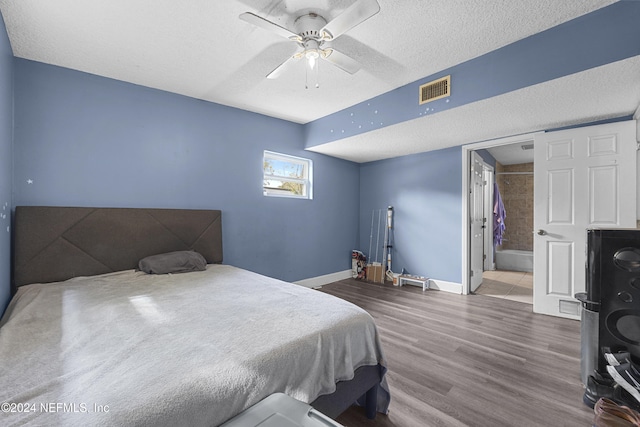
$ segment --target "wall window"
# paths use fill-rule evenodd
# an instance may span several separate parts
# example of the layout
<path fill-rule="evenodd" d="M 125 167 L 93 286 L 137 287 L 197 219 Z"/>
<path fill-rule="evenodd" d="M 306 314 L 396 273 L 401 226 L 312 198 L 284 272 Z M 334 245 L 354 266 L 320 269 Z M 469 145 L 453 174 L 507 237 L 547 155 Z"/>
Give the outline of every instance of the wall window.
<path fill-rule="evenodd" d="M 264 151 L 263 170 L 263 194 L 266 196 L 287 197 L 308 199 L 312 199 L 312 160 L 268 151 Z"/>

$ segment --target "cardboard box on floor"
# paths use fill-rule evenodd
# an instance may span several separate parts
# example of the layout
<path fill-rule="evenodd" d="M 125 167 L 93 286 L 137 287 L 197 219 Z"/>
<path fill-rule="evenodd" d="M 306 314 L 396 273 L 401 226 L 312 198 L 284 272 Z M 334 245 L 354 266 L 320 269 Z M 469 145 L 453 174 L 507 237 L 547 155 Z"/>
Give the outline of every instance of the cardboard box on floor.
<path fill-rule="evenodd" d="M 377 283 L 384 283 L 385 279 L 385 275 L 384 272 L 383 267 L 380 263 L 371 264 L 367 265 L 366 278 L 369 282 L 370 281 Z"/>

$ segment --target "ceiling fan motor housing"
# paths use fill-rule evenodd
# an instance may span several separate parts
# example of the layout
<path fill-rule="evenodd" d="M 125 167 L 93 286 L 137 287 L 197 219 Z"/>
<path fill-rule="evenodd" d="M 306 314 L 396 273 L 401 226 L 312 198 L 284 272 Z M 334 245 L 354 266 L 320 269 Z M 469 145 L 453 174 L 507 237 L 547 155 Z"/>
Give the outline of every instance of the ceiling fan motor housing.
<path fill-rule="evenodd" d="M 320 33 L 321 29 L 326 26 L 327 22 L 321 15 L 311 12 L 297 18 L 294 23 L 295 30 L 302 39 L 302 44 L 312 39 L 320 44 L 325 40 L 325 34 Z"/>

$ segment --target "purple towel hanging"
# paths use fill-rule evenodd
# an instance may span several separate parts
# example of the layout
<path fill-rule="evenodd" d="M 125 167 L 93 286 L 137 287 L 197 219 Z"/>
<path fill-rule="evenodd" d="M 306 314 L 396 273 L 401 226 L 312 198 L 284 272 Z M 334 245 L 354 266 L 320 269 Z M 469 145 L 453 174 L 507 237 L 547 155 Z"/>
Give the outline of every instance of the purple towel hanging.
<path fill-rule="evenodd" d="M 494 182 L 494 197 L 493 218 L 494 246 L 501 245 L 503 240 L 503 235 L 506 229 L 505 222 L 506 216 L 506 212 L 498 187 L 497 183 Z"/>

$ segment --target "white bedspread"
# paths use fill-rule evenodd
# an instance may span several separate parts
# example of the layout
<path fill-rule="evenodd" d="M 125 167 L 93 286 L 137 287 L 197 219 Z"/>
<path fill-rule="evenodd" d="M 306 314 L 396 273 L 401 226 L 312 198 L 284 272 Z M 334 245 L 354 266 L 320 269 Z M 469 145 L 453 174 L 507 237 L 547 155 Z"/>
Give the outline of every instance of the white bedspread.
<path fill-rule="evenodd" d="M 0 323 L 0 403 L 9 402 L 0 414 L 0 425 L 150 425 L 217 425 L 274 392 L 283 392 L 305 402 L 334 391 L 336 381 L 352 379 L 355 368 L 384 362 L 374 321 L 364 310 L 332 296 L 225 265 L 209 265 L 207 271 L 173 275 L 151 276 L 141 272 L 127 271 L 51 284 L 21 286 Z M 4 412 L 8 408 L 18 412 Z"/>

